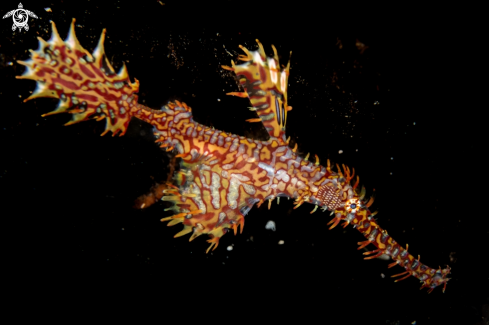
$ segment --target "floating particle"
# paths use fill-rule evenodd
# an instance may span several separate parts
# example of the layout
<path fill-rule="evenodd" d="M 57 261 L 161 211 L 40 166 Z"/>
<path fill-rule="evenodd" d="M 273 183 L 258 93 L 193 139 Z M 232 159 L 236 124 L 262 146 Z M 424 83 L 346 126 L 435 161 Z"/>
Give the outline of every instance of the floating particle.
<path fill-rule="evenodd" d="M 394 173 L 390 172 L 390 176 L 391 175 Z"/>
<path fill-rule="evenodd" d="M 47 12 L 52 12 L 52 9 L 49 7 L 47 7 L 43 9 Z"/>
<path fill-rule="evenodd" d="M 7 63 L 8 66 L 12 66 L 13 64 L 14 63 L 10 61 L 8 62 Z"/>
<path fill-rule="evenodd" d="M 390 261 L 390 256 L 387 254 L 383 254 L 380 256 L 376 258 L 382 260 L 388 261 L 389 259 Z"/>
<path fill-rule="evenodd" d="M 416 125 L 416 122 L 413 122 L 413 125 Z"/>
<path fill-rule="evenodd" d="M 339 154 L 342 154 L 343 152 L 343 150 L 339 150 Z"/>
<path fill-rule="evenodd" d="M 455 256 L 456 252 L 450 252 L 449 257 L 451 263 L 455 263 L 457 260 L 457 258 Z"/>
<path fill-rule="evenodd" d="M 279 245 L 283 245 L 284 244 L 284 240 L 280 240 L 278 243 Z"/>
<path fill-rule="evenodd" d="M 271 221 L 268 221 L 265 227 L 267 229 L 274 231 L 276 230 L 276 225 L 274 221 L 270 220 Z"/>
<path fill-rule="evenodd" d="M 364 54 L 362 53 L 369 47 L 367 46 L 363 43 L 357 39 L 355 44 L 357 48 L 360 52 L 360 54 Z"/>
<path fill-rule="evenodd" d="M 358 149 L 356 149 L 356 152 L 358 152 Z"/>
<path fill-rule="evenodd" d="M 375 100 L 374 105 L 379 105 L 379 103 L 380 102 L 376 101 Z"/>
<path fill-rule="evenodd" d="M 220 101 L 219 97 L 217 100 L 218 101 Z"/>
<path fill-rule="evenodd" d="M 157 2 L 161 5 L 165 5 L 166 4 L 161 1 L 159 1 Z"/>
<path fill-rule="evenodd" d="M 228 251 L 232 251 L 233 249 L 233 247 L 231 245 L 227 247 L 227 249 Z"/>
<path fill-rule="evenodd" d="M 384 278 L 385 278 L 385 276 L 382 272 L 381 274 L 381 277 Z"/>
<path fill-rule="evenodd" d="M 391 157 L 391 160 L 393 160 L 393 157 Z"/>

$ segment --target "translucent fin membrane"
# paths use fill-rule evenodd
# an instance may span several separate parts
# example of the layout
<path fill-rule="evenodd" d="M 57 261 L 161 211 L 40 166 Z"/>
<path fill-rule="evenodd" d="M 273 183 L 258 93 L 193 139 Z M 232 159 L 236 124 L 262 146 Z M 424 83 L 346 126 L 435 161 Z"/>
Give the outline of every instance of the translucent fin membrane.
<path fill-rule="evenodd" d="M 257 40 L 259 48 L 257 51 L 250 51 L 241 45 L 240 48 L 246 53 L 238 58 L 246 63 L 235 65 L 234 61 L 231 61 L 232 67 L 226 66 L 222 66 L 223 68 L 234 72 L 238 78 L 241 86 L 244 88 L 244 92 L 232 92 L 227 94 L 230 95 L 249 99 L 253 107 L 251 109 L 257 113 L 258 118 L 249 119 L 248 122 L 262 122 L 271 137 L 279 139 L 281 144 L 285 144 L 285 132 L 287 113 L 293 108 L 287 105 L 287 94 L 288 78 L 290 66 L 290 58 L 286 67 L 281 68 L 276 48 L 272 45 L 274 57 L 267 57 L 262 44 Z"/>

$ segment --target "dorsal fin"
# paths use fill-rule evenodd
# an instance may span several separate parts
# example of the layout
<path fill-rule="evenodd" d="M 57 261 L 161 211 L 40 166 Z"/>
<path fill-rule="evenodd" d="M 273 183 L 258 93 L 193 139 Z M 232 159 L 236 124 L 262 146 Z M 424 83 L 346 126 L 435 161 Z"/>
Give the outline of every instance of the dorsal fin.
<path fill-rule="evenodd" d="M 240 56 L 240 59 L 247 62 L 236 66 L 232 60 L 232 67 L 223 66 L 224 69 L 234 71 L 244 89 L 244 92 L 232 92 L 227 94 L 250 99 L 254 111 L 258 114 L 258 118 L 247 120 L 250 122 L 262 122 L 270 136 L 278 139 L 281 144 L 286 144 L 285 132 L 287 112 L 293 108 L 288 106 L 287 95 L 288 78 L 290 65 L 290 58 L 286 67 L 281 70 L 276 48 L 272 45 L 275 57 L 266 57 L 262 44 L 256 40 L 260 48 L 256 51 L 250 51 L 241 45 L 240 47 L 246 54 L 246 56 Z"/>

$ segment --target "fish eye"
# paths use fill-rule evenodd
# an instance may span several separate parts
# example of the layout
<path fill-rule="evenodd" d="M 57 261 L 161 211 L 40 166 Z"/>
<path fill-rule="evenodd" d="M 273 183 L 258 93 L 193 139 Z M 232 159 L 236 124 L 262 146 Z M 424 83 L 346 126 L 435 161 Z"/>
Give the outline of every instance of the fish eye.
<path fill-rule="evenodd" d="M 356 208 L 356 204 L 353 203 L 350 205 L 351 209 L 355 209 Z"/>

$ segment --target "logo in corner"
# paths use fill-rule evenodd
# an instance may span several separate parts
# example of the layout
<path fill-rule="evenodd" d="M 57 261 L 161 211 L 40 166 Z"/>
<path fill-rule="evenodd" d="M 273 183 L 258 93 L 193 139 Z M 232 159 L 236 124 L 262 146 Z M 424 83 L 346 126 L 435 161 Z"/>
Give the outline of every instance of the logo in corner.
<path fill-rule="evenodd" d="M 27 32 L 29 30 L 29 26 L 27 24 L 28 20 L 28 16 L 30 16 L 37 19 L 38 17 L 32 12 L 28 10 L 23 9 L 23 5 L 19 2 L 18 9 L 13 10 L 4 15 L 3 18 L 6 18 L 12 16 L 14 24 L 12 26 L 12 30 L 15 31 L 17 27 L 18 27 L 20 32 L 24 27 Z"/>

